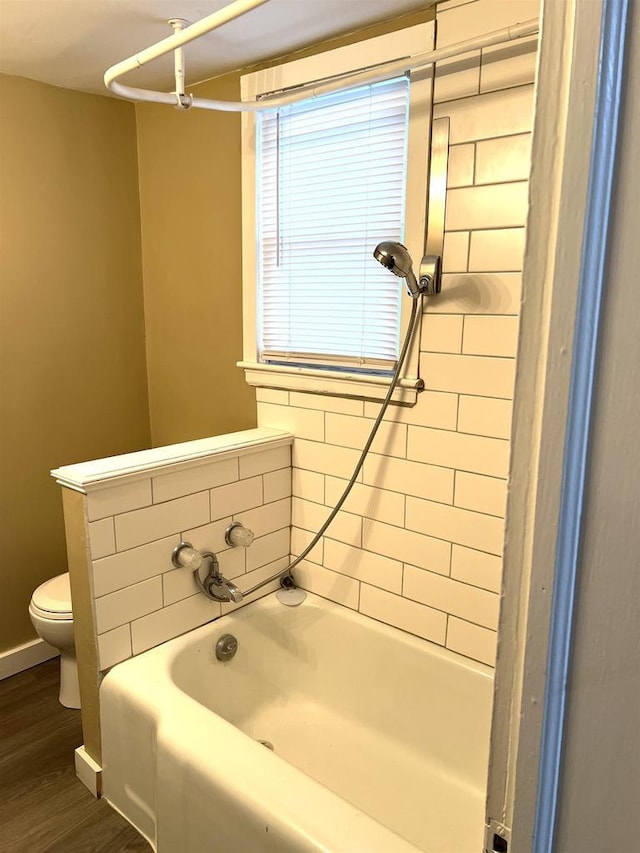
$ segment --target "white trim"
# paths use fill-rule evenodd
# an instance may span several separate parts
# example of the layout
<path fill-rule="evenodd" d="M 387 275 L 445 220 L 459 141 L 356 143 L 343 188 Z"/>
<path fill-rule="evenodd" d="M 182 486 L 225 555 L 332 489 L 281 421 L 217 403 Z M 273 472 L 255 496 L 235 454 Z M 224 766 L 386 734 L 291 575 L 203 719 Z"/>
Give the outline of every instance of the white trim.
<path fill-rule="evenodd" d="M 172 445 L 66 466 L 52 470 L 51 474 L 60 485 L 85 493 L 96 489 L 118 484 L 124 480 L 131 481 L 169 472 L 178 469 L 182 470 L 204 464 L 208 461 L 255 453 L 265 449 L 293 444 L 293 436 L 285 431 L 266 428 L 258 428 Z"/>
<path fill-rule="evenodd" d="M 349 373 L 345 371 L 327 371 L 291 366 L 285 366 L 257 363 L 239 362 L 238 366 L 244 369 L 246 382 L 252 386 L 325 394 L 335 396 L 357 397 L 374 400 L 383 400 L 388 392 L 389 384 L 388 377 Z M 391 402 L 409 405 L 415 405 L 423 385 L 422 379 L 402 379 L 393 394 Z"/>
<path fill-rule="evenodd" d="M 582 533 L 582 522 L 602 299 L 604 290 L 612 196 L 617 159 L 620 106 L 625 67 L 625 53 L 628 7 L 627 0 L 604 0 L 600 29 L 599 69 L 587 203 L 582 247 L 581 270 L 576 317 L 570 393 L 563 467 L 563 478 L 551 614 L 551 629 L 546 671 L 545 700 L 540 755 L 536 820 L 533 839 L 533 850 L 543 853 L 553 847 L 555 833 L 564 735 L 576 585 Z"/>
<path fill-rule="evenodd" d="M 530 185 L 530 204 L 523 282 L 523 297 L 515 389 L 502 603 L 500 618 L 487 806 L 487 816 L 510 829 L 512 850 L 531 850 L 540 767 L 539 761 L 556 551 L 561 506 L 563 465 L 578 292 L 592 139 L 602 1 L 586 4 L 577 0 L 544 0 L 542 35 L 540 43 Z"/>
<path fill-rule="evenodd" d="M 95 798 L 100 798 L 102 791 L 102 767 L 91 758 L 86 751 L 84 745 L 75 749 L 75 765 L 76 775 L 78 778 Z"/>
<path fill-rule="evenodd" d="M 257 276 L 256 219 L 256 166 L 255 161 L 256 119 L 254 114 L 242 113 L 243 315 L 243 365 L 247 383 L 261 387 L 290 388 L 316 393 L 382 399 L 379 377 L 370 377 L 368 383 L 348 375 L 348 387 L 343 387 L 341 373 L 310 371 L 290 373 L 285 386 L 281 371 L 258 362 L 256 286 Z M 241 80 L 242 101 L 252 101 L 270 92 L 310 84 L 327 77 L 327 67 L 333 75 L 345 74 L 355 69 L 382 63 L 424 52 L 426 47 L 433 48 L 434 22 L 429 22 L 243 76 Z M 405 213 L 405 240 L 417 265 L 422 256 L 426 240 L 426 207 L 433 92 L 433 65 L 411 75 L 408 146 L 407 153 L 407 193 Z M 417 327 L 406 361 L 405 375 L 414 388 L 418 376 L 420 331 Z M 412 299 L 405 297 L 402 302 L 399 337 L 402 341 L 408 327 Z M 415 404 L 417 397 L 414 392 L 399 390 L 393 401 Z"/>
<path fill-rule="evenodd" d="M 59 656 L 59 651 L 42 640 L 38 638 L 6 650 L 0 653 L 0 680 L 10 677 L 55 657 Z"/>
<path fill-rule="evenodd" d="M 430 21 L 337 48 L 292 61 L 267 69 L 247 74 L 241 78 L 241 97 L 243 101 L 252 101 L 274 92 L 322 83 L 328 79 L 348 74 L 355 70 L 366 69 L 399 59 L 403 59 L 402 70 L 394 69 L 386 75 L 392 76 L 406 70 L 406 58 L 426 52 L 424 48 L 433 49 L 434 23 Z M 341 88 L 346 88 L 349 84 L 348 78 L 336 81 Z M 270 101 L 271 108 L 278 104 Z"/>

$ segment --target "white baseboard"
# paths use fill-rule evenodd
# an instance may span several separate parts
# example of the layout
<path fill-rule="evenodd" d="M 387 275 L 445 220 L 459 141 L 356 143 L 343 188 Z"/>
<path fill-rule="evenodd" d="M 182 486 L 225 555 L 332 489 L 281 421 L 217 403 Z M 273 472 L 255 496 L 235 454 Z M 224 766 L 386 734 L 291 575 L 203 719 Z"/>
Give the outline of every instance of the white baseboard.
<path fill-rule="evenodd" d="M 4 651 L 0 653 L 0 681 L 59 655 L 59 651 L 40 639 L 36 639 Z"/>
<path fill-rule="evenodd" d="M 102 768 L 87 754 L 83 745 L 75 750 L 75 767 L 77 776 L 94 797 L 99 798 L 101 795 L 101 784 Z"/>

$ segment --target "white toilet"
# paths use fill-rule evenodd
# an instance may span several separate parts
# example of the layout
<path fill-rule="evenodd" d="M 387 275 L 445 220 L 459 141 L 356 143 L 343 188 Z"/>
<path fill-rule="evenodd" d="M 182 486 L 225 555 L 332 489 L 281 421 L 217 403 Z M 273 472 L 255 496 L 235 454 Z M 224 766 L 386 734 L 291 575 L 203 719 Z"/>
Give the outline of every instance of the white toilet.
<path fill-rule="evenodd" d="M 80 709 L 80 701 L 77 666 L 75 650 L 74 631 L 69 575 L 65 573 L 57 576 L 41 584 L 33 593 L 29 607 L 30 618 L 39 637 L 60 651 L 60 686 L 59 701 L 66 708 Z"/>

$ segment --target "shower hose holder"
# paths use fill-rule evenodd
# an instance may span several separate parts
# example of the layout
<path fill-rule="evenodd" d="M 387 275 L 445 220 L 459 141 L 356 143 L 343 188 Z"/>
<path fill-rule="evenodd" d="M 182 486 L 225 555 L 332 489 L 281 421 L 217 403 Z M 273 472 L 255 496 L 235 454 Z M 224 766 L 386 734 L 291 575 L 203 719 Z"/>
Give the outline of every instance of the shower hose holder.
<path fill-rule="evenodd" d="M 420 292 L 428 296 L 435 296 L 441 292 L 441 259 L 440 255 L 425 255 L 422 259 L 420 264 L 418 280 Z"/>

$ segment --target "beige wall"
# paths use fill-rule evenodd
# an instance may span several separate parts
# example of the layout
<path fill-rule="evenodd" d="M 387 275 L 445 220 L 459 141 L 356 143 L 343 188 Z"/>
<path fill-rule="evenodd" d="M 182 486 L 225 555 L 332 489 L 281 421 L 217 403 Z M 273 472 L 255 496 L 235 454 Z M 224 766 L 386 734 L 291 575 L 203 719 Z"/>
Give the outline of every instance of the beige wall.
<path fill-rule="evenodd" d="M 150 441 L 145 367 L 135 115 L 131 105 L 102 97 L 72 92 L 19 78 L 0 76 L 0 283 L 2 304 L 0 318 L 0 374 L 1 466 L 0 651 L 35 637 L 26 611 L 31 593 L 40 582 L 66 569 L 61 495 L 47 471 L 55 466 L 147 447 Z"/>
<path fill-rule="evenodd" d="M 150 416 L 153 442 L 156 446 L 255 427 L 255 397 L 235 363 L 242 358 L 241 276 L 240 122 L 238 115 L 200 111 L 183 114 L 161 105 L 137 105 L 138 141 Z M 230 100 L 239 100 L 239 73 L 233 73 L 199 87 L 199 95 Z"/>

